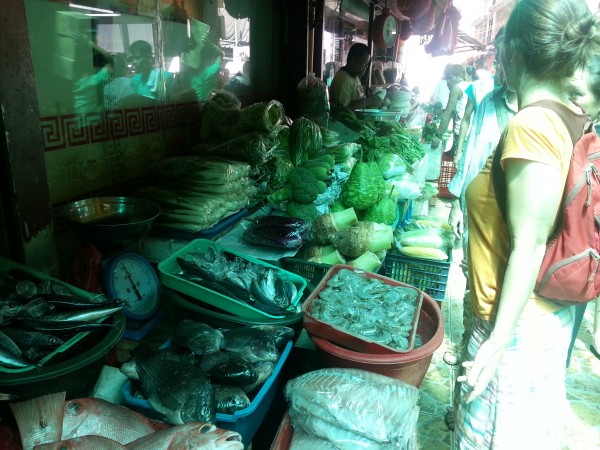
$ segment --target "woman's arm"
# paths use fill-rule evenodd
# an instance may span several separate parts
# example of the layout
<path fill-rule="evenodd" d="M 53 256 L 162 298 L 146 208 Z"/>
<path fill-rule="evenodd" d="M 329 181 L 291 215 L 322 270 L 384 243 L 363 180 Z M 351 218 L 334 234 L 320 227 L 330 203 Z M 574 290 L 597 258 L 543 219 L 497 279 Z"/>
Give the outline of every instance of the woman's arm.
<path fill-rule="evenodd" d="M 494 327 L 490 337 L 480 348 L 468 374 L 467 381 L 474 389 L 467 399 L 468 403 L 481 394 L 496 372 L 505 349 L 512 339 L 515 328 L 533 291 L 552 225 L 559 207 L 563 191 L 561 173 L 557 168 L 541 163 L 518 159 L 506 159 L 505 170 L 507 185 L 507 213 L 511 248 L 500 294 Z"/>
<path fill-rule="evenodd" d="M 461 123 L 457 140 L 456 152 L 454 158 L 454 164 L 457 168 L 462 156 L 465 142 L 470 126 L 472 115 L 475 108 L 475 104 L 470 97 L 467 103 L 463 117 Z"/>
<path fill-rule="evenodd" d="M 441 116 L 440 121 L 436 135 L 432 140 L 431 147 L 433 149 L 437 148 L 441 141 L 440 137 L 448 131 L 448 127 L 451 119 L 455 110 L 458 100 L 462 97 L 463 93 L 461 89 L 456 86 L 453 86 L 450 91 L 449 98 L 447 105 L 444 111 Z"/>

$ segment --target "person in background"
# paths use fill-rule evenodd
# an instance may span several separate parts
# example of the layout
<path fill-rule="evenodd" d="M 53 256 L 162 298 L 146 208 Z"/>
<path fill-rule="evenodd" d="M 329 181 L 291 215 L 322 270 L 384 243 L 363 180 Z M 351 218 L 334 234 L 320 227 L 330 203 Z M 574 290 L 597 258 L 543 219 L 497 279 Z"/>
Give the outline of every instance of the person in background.
<path fill-rule="evenodd" d="M 431 149 L 436 149 L 444 139 L 451 121 L 453 125 L 451 132 L 453 136 L 453 144 L 450 152 L 454 154 L 461 122 L 467 102 L 467 98 L 464 91 L 471 84 L 466 81 L 466 71 L 464 66 L 457 64 L 451 64 L 446 71 L 446 78 L 450 91 L 447 104 L 441 116 L 440 121 L 436 135 L 432 140 Z"/>
<path fill-rule="evenodd" d="M 508 88 L 517 91 L 519 111 L 508 123 L 496 151 L 502 146 L 501 166 L 506 183 L 506 222 L 496 200 L 491 172 L 492 157 L 467 187 L 466 196 L 469 226 L 468 255 L 469 284 L 474 317 L 460 381 L 460 400 L 456 410 L 456 426 L 453 437 L 456 449 L 542 449 L 547 450 L 560 449 L 562 443 L 563 413 L 567 410 L 565 382 L 565 362 L 569 340 L 573 329 L 572 309 L 535 294 L 534 287 L 549 236 L 557 221 L 573 146 L 569 131 L 558 115 L 548 108 L 530 104 L 542 100 L 549 100 L 568 113 L 581 129 L 589 118 L 569 99 L 567 82 L 577 69 L 585 65 L 589 57 L 600 50 L 600 32 L 594 16 L 581 0 L 519 0 L 507 21 L 501 59 Z"/>
<path fill-rule="evenodd" d="M 476 67 L 471 65 L 466 67 L 466 81 L 468 81 L 472 83 L 478 80 L 479 80 L 479 75 L 478 75 Z"/>
<path fill-rule="evenodd" d="M 173 74 L 167 72 L 154 67 L 154 59 L 151 45 L 147 41 L 139 40 L 131 44 L 129 50 L 132 61 L 135 74 L 131 79 L 131 88 L 134 94 L 156 100 L 162 100 L 163 92 L 163 84 L 166 84 L 166 94 L 169 90 L 169 86 L 173 84 Z"/>
<path fill-rule="evenodd" d="M 494 89 L 495 85 L 499 87 L 503 85 L 503 81 L 501 71 L 497 65 L 495 77 L 487 76 L 478 77 L 465 91 L 467 98 L 467 102 L 462 120 L 460 126 L 457 139 L 456 150 L 454 158 L 455 167 L 458 167 L 471 124 L 471 120 L 473 113 L 485 95 Z M 499 57 L 499 47 L 504 37 L 504 29 L 500 28 L 494 39 L 494 46 L 497 60 Z"/>
<path fill-rule="evenodd" d="M 384 86 L 386 89 L 396 84 L 398 76 L 398 71 L 397 69 L 393 67 L 388 67 L 390 68 L 386 68 L 383 72 L 383 75 L 385 83 Z"/>
<path fill-rule="evenodd" d="M 347 57 L 346 65 L 341 67 L 335 74 L 330 87 L 330 103 L 337 106 L 348 107 L 352 109 L 373 108 L 379 108 L 383 100 L 377 95 L 366 96 L 360 78 L 366 70 L 370 62 L 370 53 L 367 45 L 360 43 L 355 43 L 350 48 Z"/>
<path fill-rule="evenodd" d="M 448 185 L 449 192 L 454 195 L 448 221 L 453 230 L 455 236 L 462 239 L 463 257 L 461 264 L 466 277 L 467 259 L 468 225 L 465 194 L 468 185 L 484 166 L 489 156 L 494 150 L 509 119 L 513 117 L 517 110 L 517 99 L 516 92 L 505 85 L 501 64 L 497 64 L 497 71 L 502 85 L 484 97 L 474 113 L 470 132 L 462 156 L 457 165 L 457 172 Z M 467 291 L 463 300 L 463 323 L 464 331 L 461 340 L 455 347 L 453 351 L 444 355 L 444 361 L 449 364 L 454 365 L 458 364 L 464 356 L 465 344 L 473 318 L 473 313 L 469 303 L 470 295 L 467 284 Z M 496 51 L 499 56 L 501 49 L 501 41 L 496 40 Z"/>
<path fill-rule="evenodd" d="M 432 105 L 440 104 L 441 109 L 445 109 L 448 102 L 450 91 L 448 84 L 449 75 L 449 71 L 452 65 L 453 64 L 447 64 L 444 69 L 443 75 L 441 80 L 437 83 L 431 96 L 429 103 Z"/>

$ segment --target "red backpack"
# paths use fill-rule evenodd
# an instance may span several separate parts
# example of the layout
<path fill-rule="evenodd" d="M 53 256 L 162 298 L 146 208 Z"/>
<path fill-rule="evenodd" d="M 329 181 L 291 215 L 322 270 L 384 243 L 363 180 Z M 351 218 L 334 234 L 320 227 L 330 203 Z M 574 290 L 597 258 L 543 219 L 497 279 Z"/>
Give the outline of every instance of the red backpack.
<path fill-rule="evenodd" d="M 600 274 L 598 274 L 600 262 L 600 138 L 593 131 L 590 118 L 573 113 L 569 108 L 557 102 L 551 101 L 539 101 L 528 106 L 542 106 L 550 109 L 559 115 L 569 130 L 574 146 L 572 157 L 568 171 L 561 207 L 562 215 L 551 238 L 548 242 L 545 253 L 536 282 L 535 291 L 541 296 L 568 304 L 585 303 L 600 296 Z M 506 187 L 505 178 L 500 163 L 503 145 L 501 140 L 496 150 L 491 170 L 496 199 L 503 215 L 506 220 Z"/>

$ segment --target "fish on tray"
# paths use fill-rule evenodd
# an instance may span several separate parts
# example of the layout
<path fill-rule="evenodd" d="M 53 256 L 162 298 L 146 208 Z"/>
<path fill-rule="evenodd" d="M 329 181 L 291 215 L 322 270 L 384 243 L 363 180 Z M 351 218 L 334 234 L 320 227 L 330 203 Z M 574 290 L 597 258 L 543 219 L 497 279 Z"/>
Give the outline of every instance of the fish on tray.
<path fill-rule="evenodd" d="M 1 331 L 0 332 L 0 365 L 10 368 L 23 368 L 35 365 L 35 363 L 27 358 L 19 347 L 11 338 Z"/>
<path fill-rule="evenodd" d="M 184 319 L 179 322 L 175 329 L 173 339 L 176 343 L 189 349 L 197 356 L 201 356 L 218 351 L 224 347 L 225 341 L 223 334 L 220 330 L 215 329 L 210 326 L 203 323 L 188 319 Z"/>
<path fill-rule="evenodd" d="M 64 344 L 64 340 L 59 337 L 45 333 L 34 331 L 15 328 L 4 328 L 0 330 L 14 342 L 22 352 L 25 357 L 31 361 L 38 361 L 41 359 L 54 349 Z"/>
<path fill-rule="evenodd" d="M 275 367 L 275 363 L 268 361 L 262 361 L 264 362 L 259 362 L 253 365 L 254 369 L 257 374 L 257 379 L 255 382 L 247 384 L 242 386 L 243 391 L 247 393 L 251 393 L 263 385 L 273 372 Z"/>
<path fill-rule="evenodd" d="M 205 373 L 213 383 L 237 386 L 241 386 L 256 382 L 258 379 L 258 374 L 251 363 L 237 353 L 229 352 L 222 354 L 226 359 L 206 370 Z"/>
<path fill-rule="evenodd" d="M 67 401 L 64 406 L 62 433 L 60 439 L 64 440 L 82 437 L 88 435 L 96 435 L 113 440 L 120 444 L 125 445 L 139 438 L 171 426 L 165 423 L 154 421 L 135 411 L 123 406 L 113 404 L 105 400 L 97 398 L 80 398 Z"/>
<path fill-rule="evenodd" d="M 206 252 L 192 252 L 178 257 L 177 261 L 182 272 L 176 275 L 189 281 L 250 305 L 268 314 L 280 316 L 298 313 L 298 309 L 293 303 L 298 293 L 298 288 L 294 283 L 284 278 L 274 269 L 249 261 L 225 251 L 217 251 L 213 247 L 209 247 Z"/>
<path fill-rule="evenodd" d="M 64 440 L 54 443 L 40 444 L 33 447 L 33 450 L 127 450 L 127 447 L 112 439 L 96 435 L 88 435 L 80 437 Z"/>
<path fill-rule="evenodd" d="M 275 336 L 267 329 L 260 328 L 255 326 L 245 326 L 232 329 L 224 334 L 225 338 L 225 350 L 239 354 L 251 364 L 264 361 L 269 361 L 276 362 L 279 358 L 279 352 L 276 343 Z"/>
<path fill-rule="evenodd" d="M 156 411 L 162 414 L 168 422 L 175 425 L 194 421 L 216 423 L 216 417 L 213 387 L 208 378 L 198 367 L 184 362 L 179 362 L 157 357 L 152 352 L 136 355 L 137 361 L 136 368 L 143 391 L 146 393 L 148 401 Z"/>
<path fill-rule="evenodd" d="M 214 384 L 213 388 L 215 396 L 216 409 L 217 413 L 232 415 L 237 411 L 247 408 L 251 403 L 246 393 L 240 387 L 234 386 Z"/>
<path fill-rule="evenodd" d="M 63 419 L 63 410 L 66 392 L 58 392 L 15 403 L 10 403 L 10 407 L 12 411 L 20 433 L 23 449 L 32 449 L 35 445 L 51 442 L 55 442 L 61 439 L 61 435 Z"/>
<path fill-rule="evenodd" d="M 139 360 L 143 361 L 144 355 L 149 352 L 153 353 L 152 357 L 159 359 L 180 362 L 182 362 L 182 356 L 177 353 L 171 348 L 160 348 L 155 350 L 148 348 L 142 344 L 143 345 L 138 346 L 130 359 L 122 363 L 119 369 L 122 373 L 130 379 L 137 381 L 139 381 L 138 364 Z"/>
<path fill-rule="evenodd" d="M 127 446 L 128 450 L 153 450 L 176 449 L 228 450 L 244 450 L 241 435 L 237 432 L 221 429 L 210 423 L 190 422 L 163 430 L 137 440 Z"/>

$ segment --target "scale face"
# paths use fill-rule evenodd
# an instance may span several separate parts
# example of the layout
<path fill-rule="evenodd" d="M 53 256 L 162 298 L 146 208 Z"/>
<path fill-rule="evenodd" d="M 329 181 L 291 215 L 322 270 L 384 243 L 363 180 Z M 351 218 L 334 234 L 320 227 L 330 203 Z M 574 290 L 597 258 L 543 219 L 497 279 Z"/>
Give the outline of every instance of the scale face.
<path fill-rule="evenodd" d="M 105 294 L 111 298 L 123 300 L 127 303 L 123 310 L 127 317 L 139 321 L 148 319 L 154 315 L 159 307 L 160 295 L 160 282 L 155 270 L 149 262 L 141 256 L 135 253 L 123 252 L 109 259 L 102 273 L 102 277 Z"/>

